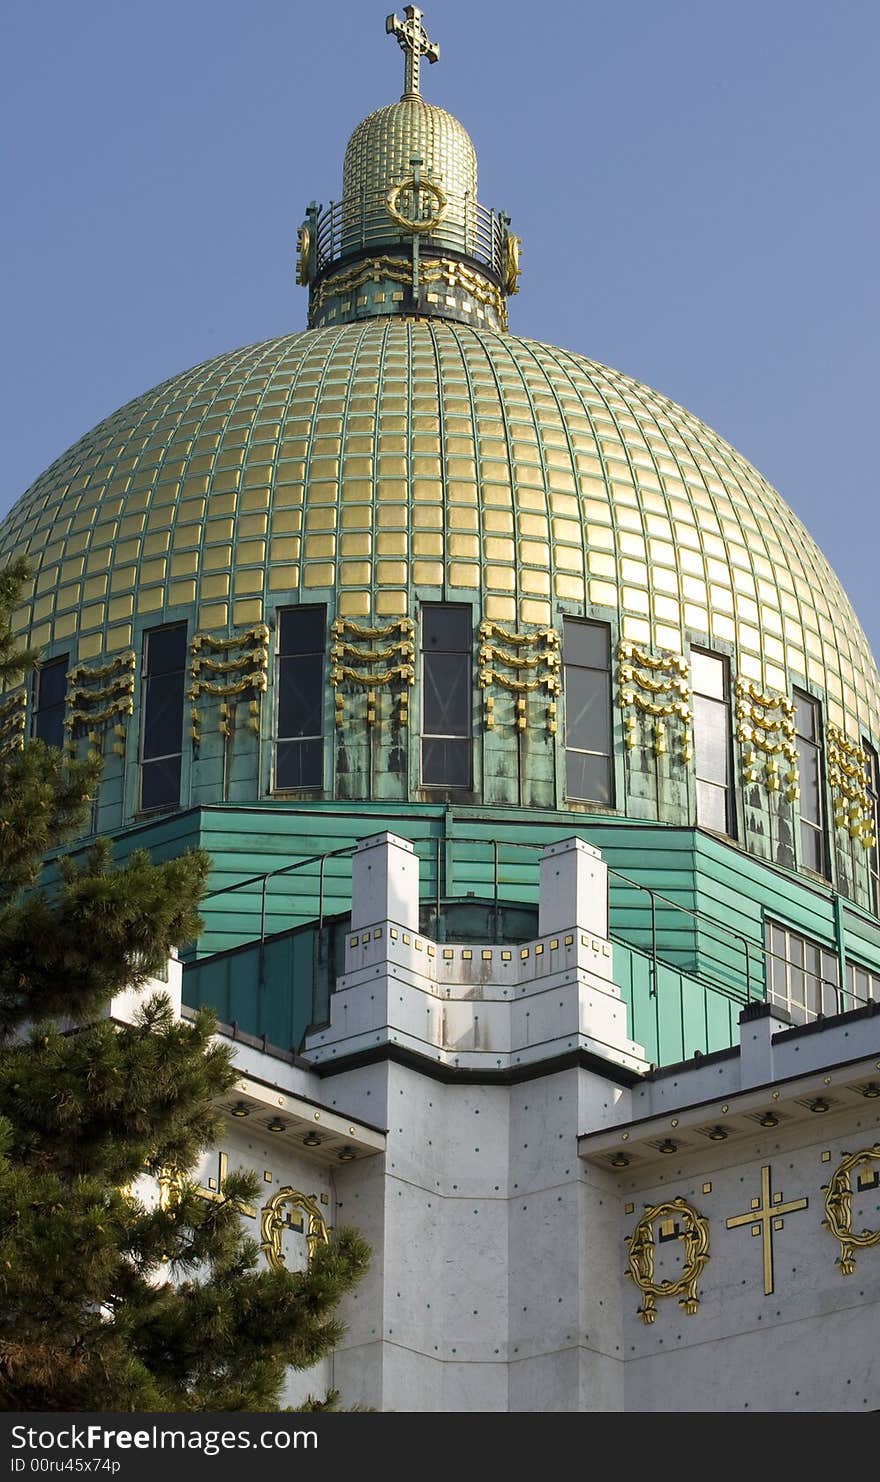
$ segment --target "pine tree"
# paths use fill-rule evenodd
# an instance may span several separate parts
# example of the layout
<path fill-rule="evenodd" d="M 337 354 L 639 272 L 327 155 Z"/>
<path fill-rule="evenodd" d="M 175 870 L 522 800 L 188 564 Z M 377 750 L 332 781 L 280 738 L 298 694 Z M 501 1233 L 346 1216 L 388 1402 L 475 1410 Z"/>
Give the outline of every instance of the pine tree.
<path fill-rule="evenodd" d="M 134 1024 L 119 1026 L 99 1011 L 126 986 L 142 986 L 166 960 L 170 946 L 194 940 L 210 860 L 199 851 L 156 865 L 142 852 L 115 866 L 107 843 L 96 843 L 78 863 L 62 851 L 84 819 L 100 770 L 96 760 L 74 761 L 38 740 L 0 750 L 0 1408 L 24 1411 L 275 1410 L 279 1405 L 287 1366 L 309 1367 L 338 1342 L 342 1331 L 334 1307 L 365 1271 L 369 1251 L 359 1234 L 344 1229 L 315 1253 L 306 1271 L 268 1270 L 242 1224 L 238 1205 L 257 1196 L 256 1176 L 240 1170 L 230 1174 L 216 1203 L 200 1197 L 188 1176 L 223 1126 L 211 1106 L 236 1080 L 229 1047 L 216 1043 L 211 1013 L 178 1021 L 162 993 L 146 999 Z M 0 692 L 34 667 L 36 655 L 15 645 L 10 618 L 28 569 L 19 561 L 0 573 Z M 181 1191 L 162 1208 L 145 1195 L 146 1174 L 175 1174 Z M 46 851 L 56 852 L 50 885 L 42 872 Z M 333 1407 L 334 1394 L 312 1406 Z"/>

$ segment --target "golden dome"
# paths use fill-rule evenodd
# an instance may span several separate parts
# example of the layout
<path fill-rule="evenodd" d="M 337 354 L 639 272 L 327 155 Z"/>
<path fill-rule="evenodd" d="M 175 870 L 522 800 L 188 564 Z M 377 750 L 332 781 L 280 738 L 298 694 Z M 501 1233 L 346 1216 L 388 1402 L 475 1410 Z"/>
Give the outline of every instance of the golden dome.
<path fill-rule="evenodd" d="M 0 529 L 0 560 L 26 550 L 35 569 L 33 592 L 18 617 L 34 642 L 78 662 L 126 649 L 146 626 L 185 618 L 201 631 L 253 624 L 290 602 L 326 602 L 331 612 L 356 619 L 410 615 L 420 600 L 474 602 L 475 615 L 514 625 L 554 624 L 560 611 L 603 618 L 623 640 L 681 654 L 689 642 L 710 643 L 733 656 L 735 672 L 775 692 L 805 682 L 826 698 L 828 719 L 854 736 L 880 734 L 880 681 L 864 635 L 837 578 L 798 518 L 749 463 L 698 419 L 643 384 L 576 354 L 518 337 L 442 321 L 409 321 L 394 317 L 286 336 L 221 356 L 162 384 L 109 417 L 54 463 L 21 498 Z"/>
<path fill-rule="evenodd" d="M 385 202 L 391 189 L 412 176 L 412 159 L 420 159 L 422 177 L 441 186 L 448 203 L 443 226 L 434 233 L 434 242 L 463 249 L 462 228 L 467 225 L 473 235 L 472 220 L 477 201 L 477 161 L 473 143 L 461 123 L 446 111 L 416 95 L 408 95 L 393 104 L 373 112 L 356 127 L 347 145 L 343 170 L 343 211 L 346 222 L 365 222 L 368 240 L 376 240 L 376 229 L 381 227 L 385 236 L 393 235 Z M 359 239 L 352 235 L 351 246 L 357 246 Z"/>

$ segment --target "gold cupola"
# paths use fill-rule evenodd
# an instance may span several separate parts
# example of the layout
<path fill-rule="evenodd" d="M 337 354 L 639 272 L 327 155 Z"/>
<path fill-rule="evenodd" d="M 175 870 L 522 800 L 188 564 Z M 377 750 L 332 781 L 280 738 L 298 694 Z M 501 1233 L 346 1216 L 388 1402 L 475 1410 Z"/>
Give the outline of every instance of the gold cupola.
<path fill-rule="evenodd" d="M 397 102 L 374 111 L 355 128 L 345 152 L 342 199 L 326 208 L 311 205 L 299 234 L 298 282 L 310 286 L 309 327 L 350 322 L 391 313 L 451 318 L 485 328 L 506 329 L 506 296 L 517 291 L 519 239 L 510 234 L 508 216 L 480 205 L 477 194 L 477 160 L 473 144 L 463 125 L 446 111 L 420 96 L 420 60 L 438 61 L 440 47 L 429 40 L 420 9 L 408 5 L 402 22 L 394 13 L 386 18 L 386 31 L 396 37 L 405 55 L 404 93 Z"/>

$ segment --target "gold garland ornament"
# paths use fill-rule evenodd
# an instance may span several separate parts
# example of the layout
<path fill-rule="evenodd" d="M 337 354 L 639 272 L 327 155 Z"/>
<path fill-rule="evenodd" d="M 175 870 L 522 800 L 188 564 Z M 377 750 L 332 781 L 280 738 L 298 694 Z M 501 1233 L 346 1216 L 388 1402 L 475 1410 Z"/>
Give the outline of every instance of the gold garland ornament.
<path fill-rule="evenodd" d="M 256 624 L 250 628 L 230 635 L 217 635 L 206 632 L 196 634 L 190 643 L 189 684 L 186 697 L 190 700 L 190 736 L 195 747 L 200 743 L 202 732 L 201 702 L 205 699 L 220 700 L 217 729 L 222 737 L 232 735 L 234 709 L 225 702 L 249 695 L 248 726 L 256 736 L 260 736 L 260 700 L 268 689 L 269 629 L 265 624 Z M 224 657 L 209 657 L 213 653 Z"/>
<path fill-rule="evenodd" d="M 281 1189 L 263 1206 L 261 1222 L 261 1247 L 270 1266 L 277 1271 L 285 1269 L 282 1244 L 283 1229 L 290 1224 L 288 1211 L 300 1210 L 307 1224 L 307 1253 L 310 1262 L 320 1244 L 329 1244 L 329 1232 L 314 1197 L 288 1186 Z"/>
<path fill-rule="evenodd" d="M 743 783 L 748 785 L 759 781 L 758 754 L 764 757 L 763 785 L 768 794 L 779 792 L 783 781 L 785 800 L 795 802 L 799 796 L 799 777 L 793 701 L 781 693 L 764 691 L 742 675 L 736 679 L 736 737 L 742 747 Z M 779 759 L 783 757 L 788 766 L 780 779 Z"/>
<path fill-rule="evenodd" d="M 837 827 L 848 831 L 850 838 L 860 841 L 865 848 L 873 848 L 876 844 L 874 821 L 874 806 L 868 784 L 868 758 L 861 744 L 850 739 L 839 727 L 830 722 L 826 726 L 828 749 L 828 779 L 832 794 L 834 820 Z"/>
<path fill-rule="evenodd" d="M 514 708 L 515 729 L 522 731 L 528 728 L 530 714 L 525 695 L 542 690 L 548 697 L 544 718 L 547 735 L 555 735 L 557 730 L 557 709 L 555 700 L 561 692 L 559 642 L 559 635 L 552 627 L 542 627 L 530 632 L 512 631 L 489 619 L 480 623 L 479 633 L 480 637 L 478 683 L 484 694 L 483 712 L 485 730 L 495 729 L 495 697 L 484 693 L 495 685 L 517 696 Z M 495 637 L 515 649 L 530 647 L 537 651 L 531 653 L 511 652 L 492 641 Z M 525 670 L 540 671 L 531 679 L 513 677 Z"/>
<path fill-rule="evenodd" d="M 855 1269 L 855 1249 L 867 1249 L 880 1244 L 880 1230 L 855 1232 L 852 1227 L 852 1201 L 853 1193 L 851 1177 L 855 1169 L 880 1161 L 880 1143 L 873 1146 L 850 1155 L 846 1155 L 836 1169 L 829 1184 L 822 1187 L 825 1192 L 824 1208 L 826 1217 L 823 1223 L 841 1246 L 841 1252 L 835 1263 L 840 1266 L 841 1272 L 844 1276 L 852 1275 Z"/>
<path fill-rule="evenodd" d="M 432 232 L 442 221 L 448 209 L 448 199 L 439 184 L 428 177 L 421 178 L 417 181 L 411 173 L 399 183 L 390 188 L 385 199 L 385 205 L 389 215 L 403 230 L 421 235 Z M 436 209 L 430 217 L 418 220 L 406 217 L 398 208 L 399 198 L 405 191 L 425 192 L 436 200 Z"/>
<path fill-rule="evenodd" d="M 369 283 L 398 283 L 402 288 L 413 287 L 412 265 L 400 257 L 380 255 L 354 267 L 322 279 L 312 291 L 309 308 L 309 324 L 313 327 L 328 299 L 353 294 Z M 507 312 L 504 298 L 497 288 L 464 264 L 451 259 L 439 258 L 420 265 L 420 281 L 426 288 L 445 283 L 450 289 L 460 287 L 477 303 L 496 312 L 503 328 L 507 328 Z"/>
<path fill-rule="evenodd" d="M 335 726 L 340 729 L 346 722 L 346 697 L 341 686 L 348 685 L 366 691 L 366 719 L 369 726 L 377 720 L 377 687 L 396 686 L 396 723 L 402 727 L 408 724 L 409 689 L 415 682 L 414 622 L 408 616 L 383 625 L 364 625 L 338 616 L 331 625 L 332 635 L 330 681 L 334 694 Z M 377 673 L 373 666 L 396 657 L 400 661 Z M 395 641 L 383 648 L 364 646 L 395 636 Z M 347 665 L 340 661 L 349 657 L 353 662 Z"/>
<path fill-rule="evenodd" d="M 688 679 L 688 662 L 683 656 L 670 652 L 653 653 L 627 640 L 621 640 L 617 647 L 619 692 L 618 703 L 624 714 L 624 734 L 627 750 L 633 750 L 638 744 L 641 717 L 649 717 L 653 720 L 651 742 L 654 755 L 659 756 L 668 752 L 668 720 L 676 724 L 678 736 L 678 760 L 686 765 L 692 758 L 690 687 Z"/>
<path fill-rule="evenodd" d="M 676 1296 L 687 1315 L 695 1315 L 699 1307 L 698 1281 L 709 1258 L 709 1220 L 681 1197 L 649 1207 L 637 1224 L 631 1236 L 625 1237 L 630 1252 L 626 1274 L 636 1285 L 644 1299 L 639 1314 L 645 1324 L 652 1324 L 656 1319 L 656 1299 Z M 654 1256 L 655 1250 L 654 1223 L 663 1218 L 675 1221 L 680 1218 L 684 1227 L 677 1237 L 684 1242 L 685 1264 L 680 1277 L 676 1281 L 654 1279 Z"/>
<path fill-rule="evenodd" d="M 113 753 L 121 758 L 125 756 L 126 729 L 125 720 L 134 713 L 134 704 L 136 655 L 133 649 L 128 649 L 103 665 L 91 666 L 81 663 L 69 670 L 64 726 L 68 753 L 75 753 L 77 739 L 85 732 L 94 751 L 99 755 L 103 754 L 104 738 L 109 725 L 114 724 Z"/>

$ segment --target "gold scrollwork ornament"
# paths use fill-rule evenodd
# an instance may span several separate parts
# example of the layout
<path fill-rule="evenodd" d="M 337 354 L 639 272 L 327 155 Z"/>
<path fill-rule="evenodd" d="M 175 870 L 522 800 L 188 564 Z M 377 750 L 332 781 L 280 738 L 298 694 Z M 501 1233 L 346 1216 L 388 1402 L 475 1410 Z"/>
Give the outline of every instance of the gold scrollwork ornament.
<path fill-rule="evenodd" d="M 631 1235 L 625 1239 L 629 1247 L 629 1256 L 626 1274 L 635 1284 L 644 1297 L 639 1313 L 644 1323 L 651 1324 L 656 1320 L 656 1299 L 676 1296 L 687 1314 L 694 1315 L 699 1309 L 698 1280 L 709 1258 L 709 1227 L 707 1218 L 682 1198 L 677 1198 L 647 1208 Z M 678 1238 L 684 1242 L 685 1262 L 680 1278 L 673 1280 L 654 1281 L 654 1223 L 663 1218 L 680 1219 L 684 1228 Z"/>
<path fill-rule="evenodd" d="M 855 1232 L 852 1227 L 852 1191 L 851 1175 L 857 1168 L 880 1161 L 880 1142 L 871 1147 L 844 1157 L 836 1169 L 828 1185 L 823 1186 L 825 1193 L 824 1205 L 826 1218 L 823 1222 L 841 1246 L 841 1252 L 836 1261 L 844 1276 L 852 1275 L 855 1269 L 855 1249 L 867 1249 L 880 1244 L 880 1230 Z"/>
<path fill-rule="evenodd" d="M 282 1235 L 287 1222 L 284 1212 L 294 1210 L 301 1211 L 306 1228 L 307 1251 L 309 1262 L 320 1244 L 329 1244 L 329 1231 L 314 1197 L 287 1186 L 279 1190 L 263 1207 L 261 1222 L 261 1247 L 270 1266 L 277 1271 L 285 1269 L 282 1245 Z"/>

